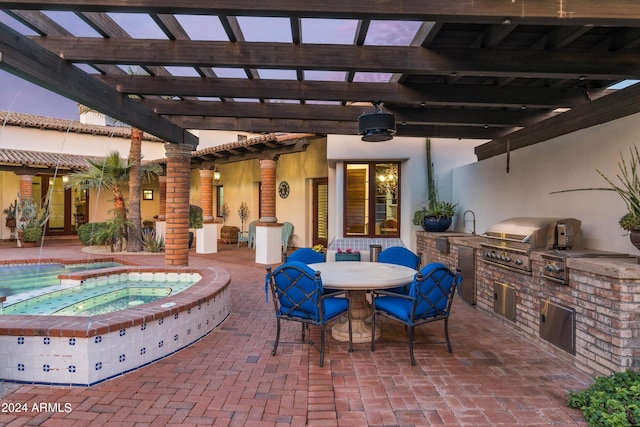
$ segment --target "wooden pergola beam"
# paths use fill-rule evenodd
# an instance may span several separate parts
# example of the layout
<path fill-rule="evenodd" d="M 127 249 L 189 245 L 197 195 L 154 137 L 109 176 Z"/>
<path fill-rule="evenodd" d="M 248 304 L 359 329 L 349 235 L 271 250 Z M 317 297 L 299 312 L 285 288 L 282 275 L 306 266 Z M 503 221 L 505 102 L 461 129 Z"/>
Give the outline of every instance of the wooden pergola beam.
<path fill-rule="evenodd" d="M 186 144 L 197 147 L 199 138 L 163 117 L 146 108 L 127 96 L 117 91 L 107 84 L 86 73 L 33 41 L 21 35 L 0 22 L 0 68 L 51 91 L 80 103 L 171 143 Z"/>

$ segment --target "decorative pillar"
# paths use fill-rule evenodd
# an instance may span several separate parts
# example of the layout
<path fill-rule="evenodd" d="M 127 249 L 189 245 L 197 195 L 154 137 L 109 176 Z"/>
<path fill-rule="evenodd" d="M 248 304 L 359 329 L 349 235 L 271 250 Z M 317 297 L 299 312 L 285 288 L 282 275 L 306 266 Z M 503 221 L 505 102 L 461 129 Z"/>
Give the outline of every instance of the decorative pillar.
<path fill-rule="evenodd" d="M 260 160 L 261 172 L 261 197 L 262 217 L 258 220 L 262 223 L 277 223 L 276 210 L 276 170 L 277 160 Z"/>
<path fill-rule="evenodd" d="M 200 195 L 200 205 L 203 211 L 203 221 L 211 221 L 214 219 L 213 214 L 213 184 L 212 180 L 213 176 L 213 171 L 209 169 L 201 169 L 199 171 L 201 188 Z"/>
<path fill-rule="evenodd" d="M 33 195 L 32 188 L 33 175 L 20 175 L 20 195 L 21 199 L 32 198 Z"/>
<path fill-rule="evenodd" d="M 190 178 L 190 166 L 192 146 L 185 144 L 166 143 L 165 147 L 167 156 L 166 223 L 165 246 L 165 266 L 188 266 L 189 210 Z"/>
<path fill-rule="evenodd" d="M 282 247 L 281 243 L 282 225 L 277 223 L 276 212 L 276 160 L 261 160 L 261 195 L 262 215 L 256 227 L 256 239 L 255 243 L 256 251 L 256 263 L 267 264 L 280 263 L 282 260 Z"/>
<path fill-rule="evenodd" d="M 166 199 L 167 183 L 167 179 L 166 175 L 158 175 L 159 187 L 159 210 L 158 219 L 162 221 L 166 220 Z"/>

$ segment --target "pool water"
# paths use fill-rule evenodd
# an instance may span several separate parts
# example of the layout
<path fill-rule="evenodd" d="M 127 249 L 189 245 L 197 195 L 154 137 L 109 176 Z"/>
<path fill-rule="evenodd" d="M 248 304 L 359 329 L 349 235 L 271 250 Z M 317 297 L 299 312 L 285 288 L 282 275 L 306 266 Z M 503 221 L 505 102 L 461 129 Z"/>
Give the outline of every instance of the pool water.
<path fill-rule="evenodd" d="M 38 290 L 13 295 L 7 298 L 0 313 L 4 315 L 54 315 L 89 316 L 113 312 L 158 300 L 185 290 L 201 279 L 201 275 L 194 273 L 183 274 L 162 272 L 154 274 L 148 273 L 127 273 L 100 277 L 84 281 L 75 285 L 52 286 Z"/>
<path fill-rule="evenodd" d="M 52 314 L 59 315 L 88 316 L 109 313 L 133 307 L 158 300 L 167 296 L 172 292 L 172 288 L 156 288 L 152 287 L 148 288 L 129 287 L 84 300 L 57 311 Z"/>
<path fill-rule="evenodd" d="M 58 275 L 63 274 L 69 274 L 74 272 L 104 268 L 122 266 L 122 264 L 110 261 L 105 262 L 83 263 L 65 265 L 61 263 L 35 264 L 20 264 L 4 265 L 0 266 L 0 296 L 8 296 L 56 285 L 59 285 Z"/>

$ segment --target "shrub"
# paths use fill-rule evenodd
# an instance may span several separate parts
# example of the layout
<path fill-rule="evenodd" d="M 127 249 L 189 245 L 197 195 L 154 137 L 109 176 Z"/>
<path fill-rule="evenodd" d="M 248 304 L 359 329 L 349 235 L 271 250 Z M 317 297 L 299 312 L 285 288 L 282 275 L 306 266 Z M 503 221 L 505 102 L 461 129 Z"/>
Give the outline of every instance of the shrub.
<path fill-rule="evenodd" d="M 591 387 L 586 390 L 578 392 L 574 391 L 569 391 L 567 405 L 568 407 L 581 410 L 589 426 L 610 426 L 623 427 L 640 425 L 640 373 L 633 371 L 629 371 L 622 373 L 617 373 L 604 377 L 597 377 Z"/>
<path fill-rule="evenodd" d="M 102 242 L 97 242 L 96 239 L 102 233 L 104 229 L 108 228 L 108 224 L 105 222 L 95 222 L 91 223 L 88 223 L 81 225 L 77 228 L 77 233 L 80 240 L 83 245 L 87 246 L 97 244 L 102 244 Z"/>
<path fill-rule="evenodd" d="M 154 229 L 146 229 L 146 228 L 142 230 L 142 236 L 141 238 L 144 250 L 148 252 L 163 252 L 165 244 L 164 240 L 162 236 L 157 237 Z"/>
<path fill-rule="evenodd" d="M 22 236 L 22 240 L 25 242 L 35 242 L 39 241 L 42 237 L 43 232 L 42 228 L 38 227 L 27 227 L 23 229 Z"/>
<path fill-rule="evenodd" d="M 203 228 L 203 211 L 201 207 L 196 205 L 190 205 L 189 228 L 197 228 L 195 229 Z"/>

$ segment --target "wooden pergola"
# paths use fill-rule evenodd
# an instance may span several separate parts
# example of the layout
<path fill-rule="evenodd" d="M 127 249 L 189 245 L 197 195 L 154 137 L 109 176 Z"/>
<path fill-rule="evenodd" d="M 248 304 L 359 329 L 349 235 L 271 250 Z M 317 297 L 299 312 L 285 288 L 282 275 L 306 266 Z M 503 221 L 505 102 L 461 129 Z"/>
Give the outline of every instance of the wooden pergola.
<path fill-rule="evenodd" d="M 398 136 L 470 138 L 488 141 L 475 148 L 480 160 L 640 111 L 640 88 L 632 86 L 619 90 L 608 89 L 612 84 L 640 78 L 640 3 L 633 0 L 615 1 L 519 0 L 379 1 L 333 0 L 318 1 L 192 0 L 103 0 L 0 1 L 0 8 L 14 25 L 0 24 L 0 68 L 168 141 L 197 147 L 198 140 L 187 129 L 239 130 L 269 133 L 358 134 L 357 116 L 372 110 L 371 102 L 381 103 L 385 111 L 395 115 Z M 353 39 L 341 44 L 306 43 L 302 33 L 308 18 L 356 23 Z M 279 18 L 290 34 L 289 42 L 247 41 L 240 20 L 245 17 Z M 112 12 L 137 14 L 155 23 L 163 37 L 136 38 L 115 22 Z M 226 40 L 193 40 L 182 18 L 191 16 L 209 17 L 223 27 Z M 382 43 L 372 36 L 381 22 L 391 25 L 416 27 L 412 39 L 399 44 L 390 37 Z M 75 29 L 50 11 L 65 11 L 92 29 L 94 36 L 76 35 Z M 313 80 L 307 77 L 311 70 L 341 72 L 339 80 Z M 294 79 L 272 79 L 261 77 L 261 70 L 284 70 L 294 74 Z M 220 67 L 242 70 L 242 77 L 220 77 L 215 70 Z M 186 67 L 196 71 L 194 76 L 175 75 L 170 67 Z M 124 66 L 139 66 L 146 75 L 131 75 Z M 379 79 L 370 82 L 372 73 Z"/>

